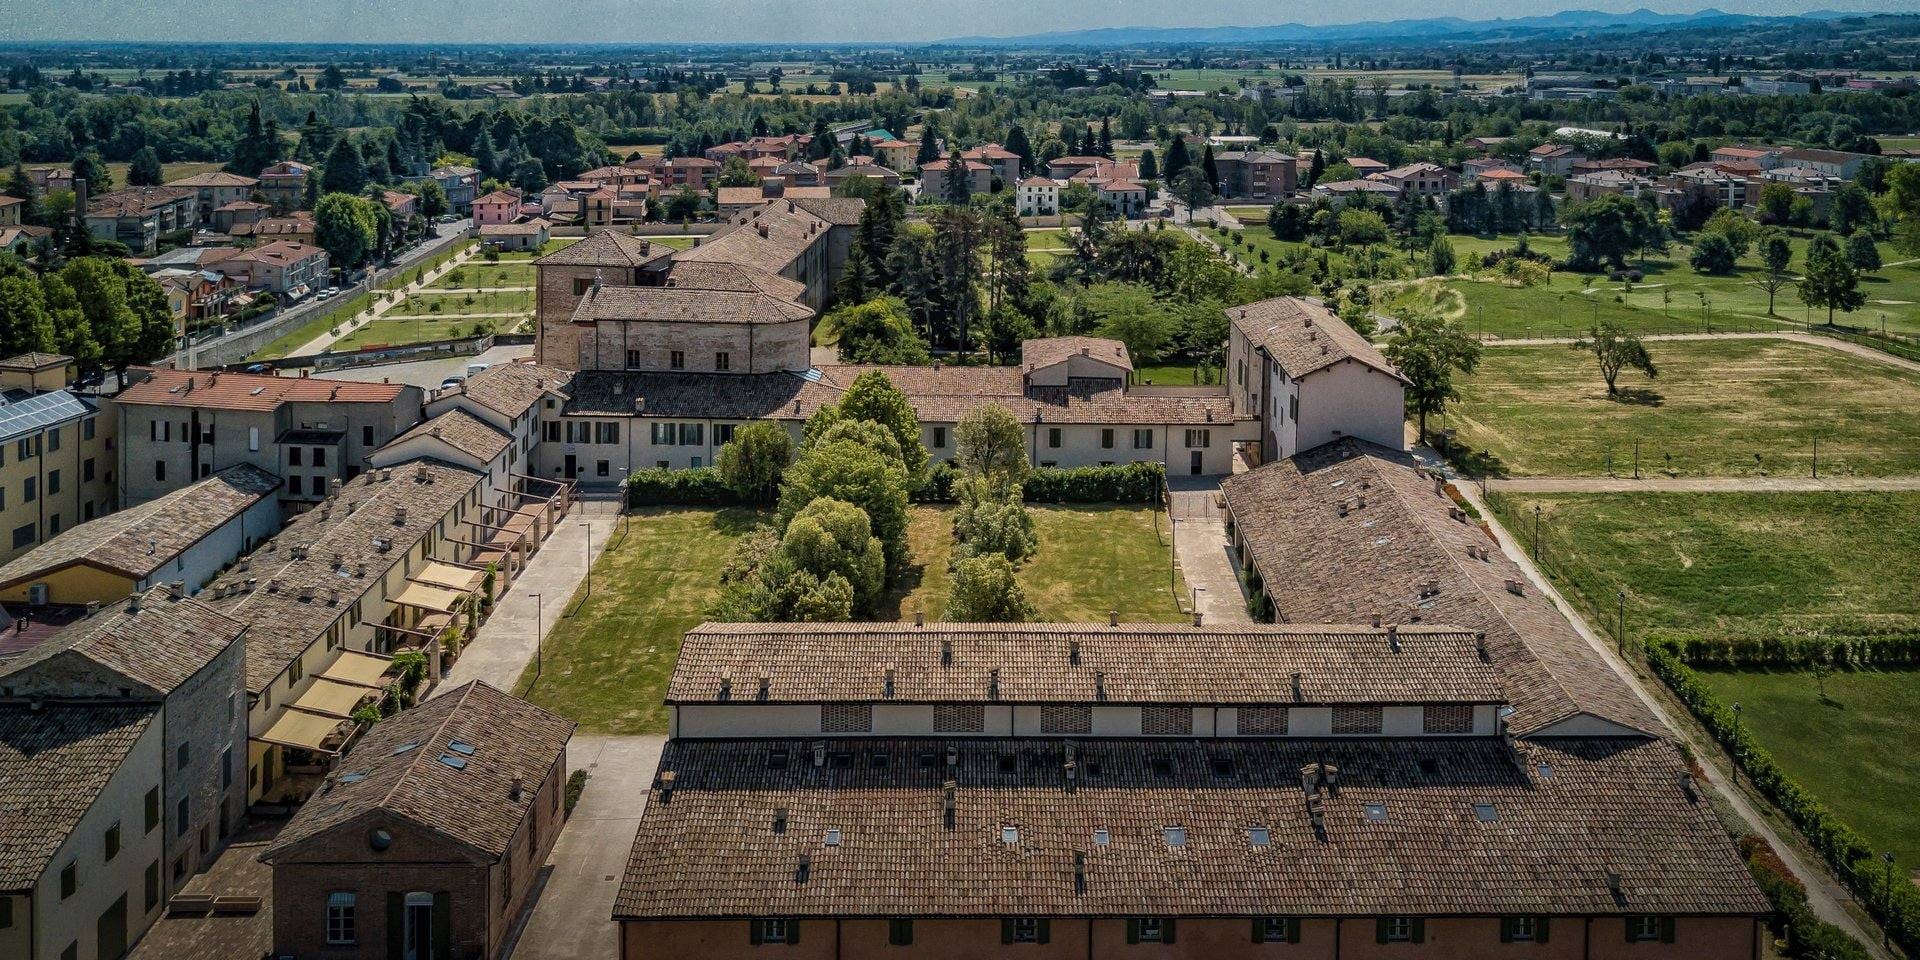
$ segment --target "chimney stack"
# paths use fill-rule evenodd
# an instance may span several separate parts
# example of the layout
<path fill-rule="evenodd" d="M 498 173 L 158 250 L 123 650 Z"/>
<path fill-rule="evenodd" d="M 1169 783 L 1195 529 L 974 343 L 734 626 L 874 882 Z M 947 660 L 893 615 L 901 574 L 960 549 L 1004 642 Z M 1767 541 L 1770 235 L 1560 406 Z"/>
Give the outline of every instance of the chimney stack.
<path fill-rule="evenodd" d="M 1389 625 L 1386 634 L 1389 647 L 1392 652 L 1400 652 L 1398 629 L 1397 625 Z"/>
<path fill-rule="evenodd" d="M 1068 657 L 1070 665 L 1079 665 L 1081 661 L 1081 650 L 1079 640 L 1069 640 L 1069 646 Z"/>
<path fill-rule="evenodd" d="M 1293 671 L 1291 674 L 1291 684 L 1293 697 L 1296 702 L 1303 701 L 1302 671 Z"/>
<path fill-rule="evenodd" d="M 955 828 L 957 809 L 957 783 L 953 780 L 946 780 L 943 785 L 943 816 L 945 828 L 950 831 Z"/>
<path fill-rule="evenodd" d="M 1110 609 L 1109 614 L 1109 626 L 1118 626 L 1118 614 L 1117 609 Z"/>

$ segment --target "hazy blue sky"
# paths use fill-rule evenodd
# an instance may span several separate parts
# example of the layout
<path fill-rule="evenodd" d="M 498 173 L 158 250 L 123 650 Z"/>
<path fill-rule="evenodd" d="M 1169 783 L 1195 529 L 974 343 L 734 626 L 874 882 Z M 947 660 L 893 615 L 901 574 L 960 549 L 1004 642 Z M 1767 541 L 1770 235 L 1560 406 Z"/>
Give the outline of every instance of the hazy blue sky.
<path fill-rule="evenodd" d="M 1087 27 L 1258 25 L 1291 22 L 1315 24 L 1453 15 L 1475 19 L 1542 14 L 1568 8 L 1625 11 L 1643 6 L 1666 12 L 1689 12 L 1710 3 L 1633 0 L 1544 3 L 1539 0 L 1371 0 L 1304 0 L 1284 5 L 1265 0 L 723 0 L 0 0 L 1 39 L 30 40 L 57 39 L 203 41 L 506 42 L 865 42 L 918 41 L 965 35 L 1014 35 Z M 1920 12 L 1920 0 L 1726 0 L 1710 5 L 1732 12 L 1783 14 L 1819 9 Z"/>

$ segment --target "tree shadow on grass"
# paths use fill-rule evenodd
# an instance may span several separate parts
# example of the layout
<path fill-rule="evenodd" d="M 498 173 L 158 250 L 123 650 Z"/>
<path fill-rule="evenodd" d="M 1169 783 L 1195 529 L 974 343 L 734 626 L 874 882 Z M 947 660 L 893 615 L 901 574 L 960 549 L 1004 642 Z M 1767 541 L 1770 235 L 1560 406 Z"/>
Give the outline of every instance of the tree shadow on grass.
<path fill-rule="evenodd" d="M 1444 452 L 1449 462 L 1465 476 L 1474 480 L 1507 478 L 1511 472 L 1502 458 L 1489 450 L 1475 450 L 1463 444 L 1455 443 L 1448 446 Z"/>
<path fill-rule="evenodd" d="M 1664 395 L 1650 388 L 1630 387 L 1618 388 L 1618 392 L 1610 400 L 1625 405 L 1652 407 L 1659 407 L 1664 405 Z"/>

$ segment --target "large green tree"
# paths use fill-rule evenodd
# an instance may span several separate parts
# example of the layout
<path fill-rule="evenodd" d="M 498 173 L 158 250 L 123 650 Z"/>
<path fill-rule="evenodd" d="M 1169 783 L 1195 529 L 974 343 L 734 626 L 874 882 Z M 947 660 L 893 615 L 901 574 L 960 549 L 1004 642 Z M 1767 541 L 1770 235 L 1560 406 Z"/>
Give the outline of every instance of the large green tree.
<path fill-rule="evenodd" d="M 333 267 L 348 270 L 360 266 L 376 248 L 378 241 L 378 221 L 371 202 L 364 198 L 343 193 L 331 193 L 322 197 L 314 209 L 315 243 L 327 251 Z"/>
<path fill-rule="evenodd" d="M 731 438 L 715 455 L 715 466 L 729 489 L 746 501 L 756 503 L 772 502 L 776 496 L 781 478 L 792 459 L 792 440 L 786 427 L 773 421 L 758 421 L 738 427 Z"/>
<path fill-rule="evenodd" d="M 1833 325 L 1836 312 L 1852 312 L 1865 304 L 1865 295 L 1859 288 L 1859 273 L 1830 234 L 1822 233 L 1808 242 L 1802 278 L 1799 283 L 1799 297 L 1808 305 L 1827 309 L 1827 325 Z"/>
<path fill-rule="evenodd" d="M 1649 214 L 1644 206 L 1625 196 L 1610 194 L 1588 200 L 1568 204 L 1559 215 L 1560 222 L 1566 230 L 1570 250 L 1569 267 L 1574 270 L 1592 271 L 1604 265 L 1618 269 L 1624 266 L 1627 257 L 1642 245 L 1648 231 Z"/>
<path fill-rule="evenodd" d="M 1478 365 L 1482 349 L 1480 343 L 1469 334 L 1459 319 L 1447 316 L 1436 309 L 1413 310 L 1402 316 L 1386 348 L 1386 355 L 1407 379 L 1406 402 L 1417 418 L 1419 437 L 1427 438 L 1427 417 L 1443 412 L 1448 404 L 1459 397 L 1458 377 L 1471 374 Z"/>
<path fill-rule="evenodd" d="M 909 483 L 905 469 L 857 440 L 837 439 L 808 447 L 785 473 L 779 505 L 782 529 L 809 504 L 825 496 L 861 507 L 871 521 L 872 529 L 883 545 L 889 580 L 905 568 L 908 557 L 906 534 Z"/>
<path fill-rule="evenodd" d="M 1654 360 L 1639 337 L 1614 320 L 1603 320 L 1591 327 L 1586 336 L 1572 344 L 1573 349 L 1591 352 L 1595 357 L 1606 385 L 1609 399 L 1618 397 L 1617 378 L 1624 369 L 1636 369 L 1650 378 L 1657 378 L 1658 370 Z"/>
<path fill-rule="evenodd" d="M 841 361 L 846 363 L 888 365 L 918 365 L 930 362 L 928 350 L 913 327 L 905 302 L 896 297 L 879 297 L 859 304 L 841 307 L 831 312 L 823 319 L 818 336 L 836 337 Z"/>
<path fill-rule="evenodd" d="M 1000 404 L 988 404 L 974 408 L 960 419 L 955 426 L 956 463 L 967 473 L 992 479 L 1003 486 L 1020 483 L 1030 468 L 1025 442 L 1025 430 L 1013 413 Z"/>
<path fill-rule="evenodd" d="M 158 283 L 121 258 L 83 257 L 68 261 L 59 276 L 69 290 L 91 339 L 98 345 L 98 360 L 104 366 L 123 373 L 131 365 L 151 363 L 166 355 L 173 346 L 174 325 L 164 292 Z"/>
<path fill-rule="evenodd" d="M 1036 613 L 1017 578 L 1012 563 L 1001 553 L 986 553 L 956 561 L 951 578 L 951 593 L 946 612 L 946 619 L 959 622 L 1024 622 L 1033 620 Z"/>
<path fill-rule="evenodd" d="M 325 162 L 322 180 L 322 190 L 327 193 L 359 194 L 365 189 L 370 180 L 362 152 L 351 137 L 343 136 L 336 142 Z"/>

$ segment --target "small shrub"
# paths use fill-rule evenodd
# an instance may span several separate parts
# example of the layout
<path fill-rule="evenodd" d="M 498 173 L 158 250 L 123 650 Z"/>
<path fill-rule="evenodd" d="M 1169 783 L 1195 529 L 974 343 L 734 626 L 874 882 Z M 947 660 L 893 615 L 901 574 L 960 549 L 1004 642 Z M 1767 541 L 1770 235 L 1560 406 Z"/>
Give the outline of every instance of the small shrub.
<path fill-rule="evenodd" d="M 565 816 L 569 817 L 579 802 L 589 777 L 588 773 L 584 770 L 575 770 L 569 776 L 565 784 L 563 803 L 563 812 Z"/>

